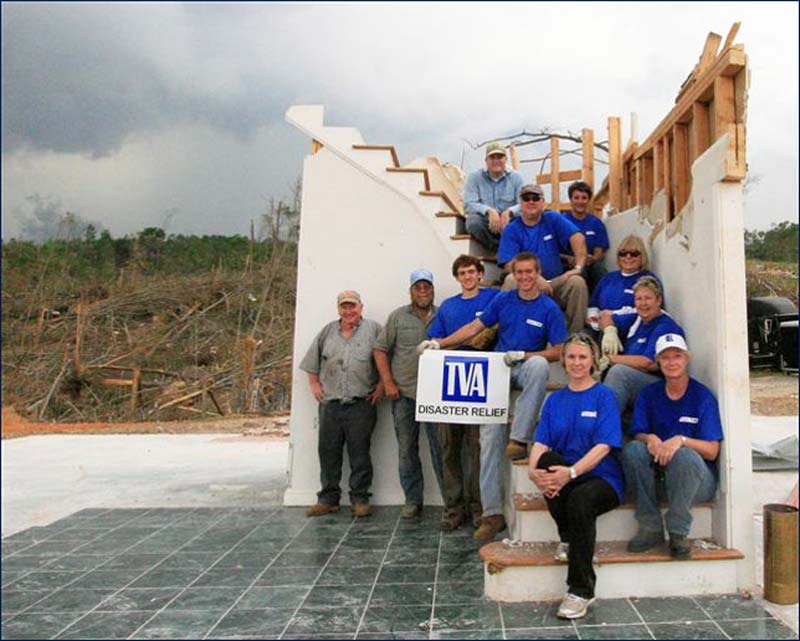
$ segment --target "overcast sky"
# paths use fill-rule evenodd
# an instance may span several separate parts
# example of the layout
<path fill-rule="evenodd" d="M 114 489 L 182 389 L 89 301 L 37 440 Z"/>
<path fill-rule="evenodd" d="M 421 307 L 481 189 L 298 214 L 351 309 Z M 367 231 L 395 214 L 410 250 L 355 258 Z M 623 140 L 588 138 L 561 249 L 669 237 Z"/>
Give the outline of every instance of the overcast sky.
<path fill-rule="evenodd" d="M 576 131 L 590 126 L 604 140 L 608 115 L 623 116 L 623 141 L 628 141 L 631 111 L 636 111 L 641 142 L 668 111 L 683 80 L 695 65 L 709 30 L 725 37 L 733 21 L 743 21 L 737 39 L 749 55 L 751 74 L 747 129 L 747 156 L 753 180 L 746 197 L 746 227 L 762 229 L 782 220 L 798 220 L 798 4 L 794 2 L 666 3 L 500 3 L 316 4 L 2 3 L 2 237 L 19 236 L 34 211 L 33 196 L 56 211 L 70 211 L 119 235 L 163 225 L 168 233 L 248 234 L 251 217 L 258 219 L 270 197 L 286 197 L 311 143 L 283 119 L 292 104 L 325 104 L 327 124 L 359 127 L 367 143 L 396 145 L 402 163 L 427 154 L 473 169 L 483 161 L 465 143 L 546 127 Z M 523 166 L 527 179 L 535 173 L 532 165 Z"/>

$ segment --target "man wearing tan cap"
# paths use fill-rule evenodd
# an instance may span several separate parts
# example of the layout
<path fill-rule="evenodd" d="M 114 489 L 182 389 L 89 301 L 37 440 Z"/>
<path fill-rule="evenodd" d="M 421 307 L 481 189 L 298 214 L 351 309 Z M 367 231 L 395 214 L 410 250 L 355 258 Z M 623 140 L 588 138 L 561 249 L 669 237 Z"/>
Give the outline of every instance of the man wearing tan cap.
<path fill-rule="evenodd" d="M 351 511 L 357 517 L 368 516 L 371 512 L 369 500 L 373 471 L 370 454 L 371 436 L 376 423 L 376 405 L 383 396 L 383 386 L 379 379 L 372 354 L 373 343 L 382 329 L 379 323 L 362 317 L 363 306 L 359 292 L 345 290 L 336 297 L 339 319 L 326 325 L 315 338 L 299 367 L 308 374 L 312 394 L 319 403 L 319 428 L 318 451 L 320 465 L 321 489 L 318 493 L 318 502 L 306 510 L 307 516 L 317 516 L 338 511 L 341 492 L 340 487 L 344 445 L 347 449 L 351 471 L 349 480 Z"/>
<path fill-rule="evenodd" d="M 506 170 L 506 151 L 503 143 L 490 143 L 485 150 L 486 169 L 478 170 L 469 175 L 464 190 L 464 205 L 466 216 L 466 231 L 493 253 L 497 250 L 501 233 L 513 215 L 512 209 L 517 205 L 520 191 L 524 181 L 520 173 Z"/>

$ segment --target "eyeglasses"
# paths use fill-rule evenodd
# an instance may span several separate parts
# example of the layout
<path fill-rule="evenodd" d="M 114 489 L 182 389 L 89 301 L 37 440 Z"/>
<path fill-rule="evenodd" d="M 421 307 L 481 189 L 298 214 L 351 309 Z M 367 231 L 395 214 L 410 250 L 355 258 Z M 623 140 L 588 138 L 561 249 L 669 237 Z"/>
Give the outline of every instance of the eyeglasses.
<path fill-rule="evenodd" d="M 618 253 L 618 257 L 622 258 L 623 257 L 629 257 L 636 258 L 641 256 L 641 252 L 638 250 L 620 250 Z"/>
<path fill-rule="evenodd" d="M 526 194 L 522 196 L 521 195 L 521 200 L 525 202 L 532 202 L 530 201 L 537 202 L 543 199 L 541 196 L 537 194 Z"/>

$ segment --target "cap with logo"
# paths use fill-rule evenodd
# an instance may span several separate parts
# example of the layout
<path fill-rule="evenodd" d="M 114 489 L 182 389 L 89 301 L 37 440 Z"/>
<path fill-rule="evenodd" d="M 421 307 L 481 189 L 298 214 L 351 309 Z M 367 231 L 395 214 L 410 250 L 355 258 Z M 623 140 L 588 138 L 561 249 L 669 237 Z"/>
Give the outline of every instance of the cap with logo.
<path fill-rule="evenodd" d="M 689 351 L 684 337 L 679 334 L 671 333 L 667 333 L 658 338 L 656 345 L 656 355 L 669 348 L 677 348 L 683 351 Z"/>
<path fill-rule="evenodd" d="M 536 194 L 540 196 L 540 197 L 544 197 L 544 192 L 542 186 L 535 184 L 527 184 L 522 186 L 520 190 L 520 197 L 526 194 Z"/>
<path fill-rule="evenodd" d="M 353 290 L 346 290 L 339 293 L 337 297 L 337 306 L 341 305 L 344 303 L 351 303 L 360 304 L 362 303 L 361 298 L 359 293 Z"/>
<path fill-rule="evenodd" d="M 496 154 L 501 154 L 505 157 L 507 155 L 505 147 L 502 143 L 494 142 L 486 146 L 485 154 L 485 158 L 487 158 L 491 155 Z"/>
<path fill-rule="evenodd" d="M 411 286 L 422 280 L 428 281 L 429 283 L 433 284 L 433 276 L 430 270 L 424 269 L 417 269 L 412 272 L 410 276 L 410 282 Z"/>

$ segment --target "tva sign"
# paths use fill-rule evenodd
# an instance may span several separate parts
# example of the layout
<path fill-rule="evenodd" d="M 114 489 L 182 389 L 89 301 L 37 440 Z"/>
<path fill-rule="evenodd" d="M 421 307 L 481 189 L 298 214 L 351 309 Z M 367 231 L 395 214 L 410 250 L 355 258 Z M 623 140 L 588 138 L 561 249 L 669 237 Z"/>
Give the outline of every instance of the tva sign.
<path fill-rule="evenodd" d="M 488 357 L 460 356 L 445 356 L 443 367 L 442 401 L 448 401 L 485 403 L 487 399 L 489 362 Z"/>

